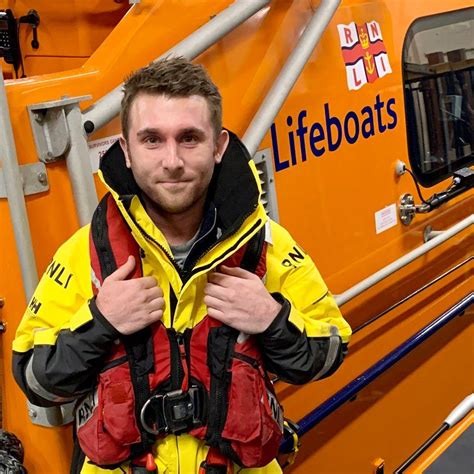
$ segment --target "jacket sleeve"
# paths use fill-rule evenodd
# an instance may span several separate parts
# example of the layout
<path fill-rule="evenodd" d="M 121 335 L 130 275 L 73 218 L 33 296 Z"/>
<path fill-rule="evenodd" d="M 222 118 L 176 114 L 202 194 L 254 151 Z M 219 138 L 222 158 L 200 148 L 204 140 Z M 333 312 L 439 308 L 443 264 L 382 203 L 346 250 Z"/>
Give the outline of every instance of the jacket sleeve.
<path fill-rule="evenodd" d="M 335 301 L 310 257 L 297 245 L 288 232 L 276 223 L 272 222 L 267 227 L 267 269 L 266 286 L 273 296 L 282 306 L 281 311 L 265 332 L 259 335 L 267 368 L 281 379 L 291 384 L 301 384 L 329 376 L 340 366 L 346 353 L 352 329 L 344 319 Z"/>
<path fill-rule="evenodd" d="M 60 248 L 47 268 L 28 306 L 17 331 L 13 346 L 13 375 L 30 402 L 37 406 L 48 407 L 69 402 L 90 391 L 96 384 L 98 370 L 104 357 L 110 350 L 111 343 L 118 337 L 118 333 L 99 312 L 95 304 L 91 287 L 90 264 L 88 244 L 89 226 L 79 231 Z"/>

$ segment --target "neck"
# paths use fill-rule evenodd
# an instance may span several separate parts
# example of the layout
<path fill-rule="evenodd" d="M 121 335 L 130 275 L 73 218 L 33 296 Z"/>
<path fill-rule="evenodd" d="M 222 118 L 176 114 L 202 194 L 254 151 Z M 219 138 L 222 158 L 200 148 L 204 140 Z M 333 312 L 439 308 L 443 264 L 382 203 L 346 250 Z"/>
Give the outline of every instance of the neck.
<path fill-rule="evenodd" d="M 144 195 L 144 202 L 146 211 L 153 222 L 161 231 L 170 245 L 180 245 L 185 243 L 192 239 L 198 230 L 203 218 L 205 199 L 202 199 L 199 203 L 195 203 L 192 208 L 180 213 L 169 213 L 158 207 Z"/>

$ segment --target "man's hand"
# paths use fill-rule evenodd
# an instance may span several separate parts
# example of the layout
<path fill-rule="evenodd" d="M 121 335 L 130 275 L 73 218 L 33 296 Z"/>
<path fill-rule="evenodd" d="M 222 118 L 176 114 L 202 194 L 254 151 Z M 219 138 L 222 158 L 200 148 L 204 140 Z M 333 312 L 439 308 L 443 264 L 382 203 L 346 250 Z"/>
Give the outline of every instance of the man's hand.
<path fill-rule="evenodd" d="M 161 319 L 163 315 L 164 301 L 162 289 L 158 286 L 155 277 L 146 277 L 126 279 L 134 270 L 136 262 L 134 256 L 129 256 L 125 263 L 105 279 L 96 298 L 97 307 L 111 325 L 115 327 L 121 334 L 130 335 Z"/>
<path fill-rule="evenodd" d="M 204 301 L 208 309 L 208 315 L 246 334 L 256 334 L 261 333 L 267 329 L 280 311 L 281 305 L 271 296 L 258 276 L 238 267 L 233 268 L 221 266 L 218 271 L 209 275 L 208 282 L 204 290 L 205 294 Z"/>

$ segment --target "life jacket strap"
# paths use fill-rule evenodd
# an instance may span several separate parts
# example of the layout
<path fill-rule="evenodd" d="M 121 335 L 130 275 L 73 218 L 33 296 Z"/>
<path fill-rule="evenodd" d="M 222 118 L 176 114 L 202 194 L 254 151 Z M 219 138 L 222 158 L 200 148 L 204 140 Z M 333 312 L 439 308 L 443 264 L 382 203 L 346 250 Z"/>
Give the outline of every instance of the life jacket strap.
<path fill-rule="evenodd" d="M 223 455 L 217 448 L 211 447 L 208 452 L 205 460 L 200 464 L 199 474 L 233 474 L 234 472 L 233 465 L 232 461 Z"/>
<path fill-rule="evenodd" d="M 185 392 L 182 390 L 177 390 L 166 393 L 153 395 L 146 401 L 141 411 L 140 416 L 141 424 L 145 431 L 153 435 L 181 434 L 201 426 L 205 423 L 205 418 L 207 410 L 206 401 L 206 397 L 202 387 L 198 386 L 192 386 Z"/>

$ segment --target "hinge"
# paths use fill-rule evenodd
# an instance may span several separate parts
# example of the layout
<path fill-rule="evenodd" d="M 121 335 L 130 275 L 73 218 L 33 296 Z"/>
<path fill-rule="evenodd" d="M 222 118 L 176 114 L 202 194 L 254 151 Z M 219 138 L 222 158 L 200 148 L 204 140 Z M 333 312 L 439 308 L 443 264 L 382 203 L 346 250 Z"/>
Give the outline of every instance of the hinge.
<path fill-rule="evenodd" d="M 89 100 L 91 96 L 70 97 L 63 97 L 62 99 L 29 105 L 28 110 L 34 138 L 40 161 L 47 163 L 55 162 L 63 158 L 70 146 L 70 135 L 66 118 L 66 112 L 68 107 L 75 107 L 80 101 Z"/>
<path fill-rule="evenodd" d="M 48 178 L 45 165 L 44 163 L 34 163 L 32 164 L 27 164 L 19 166 L 22 182 L 23 194 L 26 196 L 41 193 L 49 190 Z M 0 168 L 0 198 L 6 198 L 7 196 L 4 178 L 3 170 Z"/>

